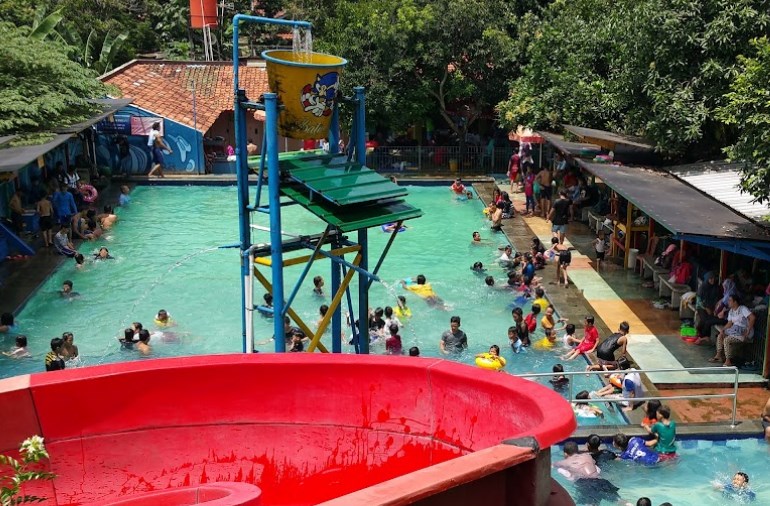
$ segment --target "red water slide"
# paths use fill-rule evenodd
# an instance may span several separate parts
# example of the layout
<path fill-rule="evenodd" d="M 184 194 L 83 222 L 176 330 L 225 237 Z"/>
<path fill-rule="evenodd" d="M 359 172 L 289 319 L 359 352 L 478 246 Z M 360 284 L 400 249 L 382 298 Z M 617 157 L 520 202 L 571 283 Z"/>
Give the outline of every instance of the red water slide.
<path fill-rule="evenodd" d="M 533 459 L 531 451 L 512 452 L 501 446 L 501 440 L 531 436 L 543 450 L 570 435 L 576 424 L 569 404 L 553 391 L 530 381 L 445 360 L 398 357 L 314 354 L 238 354 L 138 361 L 16 377 L 0 381 L 0 449 L 11 450 L 30 435 L 42 434 L 50 454 L 50 468 L 58 477 L 35 491 L 50 498 L 49 504 L 111 504 L 147 493 L 234 482 L 259 486 L 262 506 L 319 504 L 439 464 L 478 452 L 475 465 L 484 466 L 482 449 L 499 458 Z M 213 492 L 219 501 L 210 504 L 259 504 L 259 491 Z M 141 504 L 195 504 L 166 500 Z"/>

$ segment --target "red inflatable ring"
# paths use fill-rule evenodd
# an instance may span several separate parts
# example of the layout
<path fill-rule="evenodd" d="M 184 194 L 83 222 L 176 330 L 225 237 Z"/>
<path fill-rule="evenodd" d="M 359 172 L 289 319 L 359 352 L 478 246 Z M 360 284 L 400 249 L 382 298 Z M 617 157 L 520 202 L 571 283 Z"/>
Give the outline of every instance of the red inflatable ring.
<path fill-rule="evenodd" d="M 82 184 L 80 187 L 81 194 L 84 201 L 90 203 L 94 202 L 98 196 L 98 191 L 92 186 L 88 184 Z"/>

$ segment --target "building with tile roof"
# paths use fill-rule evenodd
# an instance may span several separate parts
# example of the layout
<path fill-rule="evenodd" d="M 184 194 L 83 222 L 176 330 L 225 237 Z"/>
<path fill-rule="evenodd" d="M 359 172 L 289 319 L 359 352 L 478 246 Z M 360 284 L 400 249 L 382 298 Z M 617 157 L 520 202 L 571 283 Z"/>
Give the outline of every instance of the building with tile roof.
<path fill-rule="evenodd" d="M 200 172 L 205 165 L 211 170 L 210 160 L 216 155 L 218 163 L 213 172 L 234 172 L 233 164 L 227 166 L 224 159 L 227 144 L 235 146 L 233 100 L 233 62 L 172 61 L 155 60 L 133 60 L 102 76 L 101 81 L 118 89 L 121 96 L 132 99 L 133 105 L 117 114 L 125 124 L 141 117 L 144 124 L 162 118 L 164 130 L 169 128 L 174 132 L 163 135 L 170 138 L 181 148 L 167 159 L 172 170 Z M 239 69 L 239 83 L 250 99 L 256 100 L 269 90 L 267 73 L 264 60 L 246 60 Z M 119 171 L 138 174 L 146 172 L 149 161 L 144 152 L 145 133 L 132 128 L 130 134 L 125 132 L 131 145 L 131 158 Z M 263 130 L 263 118 L 258 115 L 247 115 L 247 136 L 261 149 Z M 301 149 L 301 144 L 298 140 L 280 138 L 280 147 L 285 150 Z"/>
<path fill-rule="evenodd" d="M 123 97 L 131 98 L 136 106 L 199 131 L 205 134 L 217 121 L 224 112 L 233 112 L 233 68 L 231 62 L 197 62 L 145 60 L 133 60 L 103 76 L 102 81 L 119 89 Z M 267 73 L 263 60 L 245 63 L 239 71 L 240 86 L 246 90 L 248 97 L 255 100 L 264 93 L 269 91 Z"/>

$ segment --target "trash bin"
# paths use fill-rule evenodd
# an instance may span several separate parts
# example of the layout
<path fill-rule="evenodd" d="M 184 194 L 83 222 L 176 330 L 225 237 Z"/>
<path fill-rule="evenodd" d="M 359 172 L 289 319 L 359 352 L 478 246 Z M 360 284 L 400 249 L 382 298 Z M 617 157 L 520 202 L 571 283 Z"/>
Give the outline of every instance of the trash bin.
<path fill-rule="evenodd" d="M 639 252 L 639 250 L 634 248 L 630 248 L 629 251 L 627 268 L 630 269 L 634 269 Z"/>
<path fill-rule="evenodd" d="M 459 165 L 458 160 L 456 159 L 450 159 L 449 162 L 449 168 L 451 173 L 457 173 Z"/>

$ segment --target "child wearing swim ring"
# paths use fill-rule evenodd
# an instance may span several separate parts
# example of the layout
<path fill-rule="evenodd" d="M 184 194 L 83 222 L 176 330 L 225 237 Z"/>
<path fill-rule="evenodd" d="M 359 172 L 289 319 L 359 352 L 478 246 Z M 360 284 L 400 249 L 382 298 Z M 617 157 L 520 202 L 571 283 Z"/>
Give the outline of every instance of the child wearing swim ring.
<path fill-rule="evenodd" d="M 487 353 L 480 353 L 475 355 L 475 359 L 483 359 L 490 363 L 490 368 L 501 369 L 505 366 L 505 361 L 499 354 L 500 350 L 498 345 L 492 345 Z"/>

